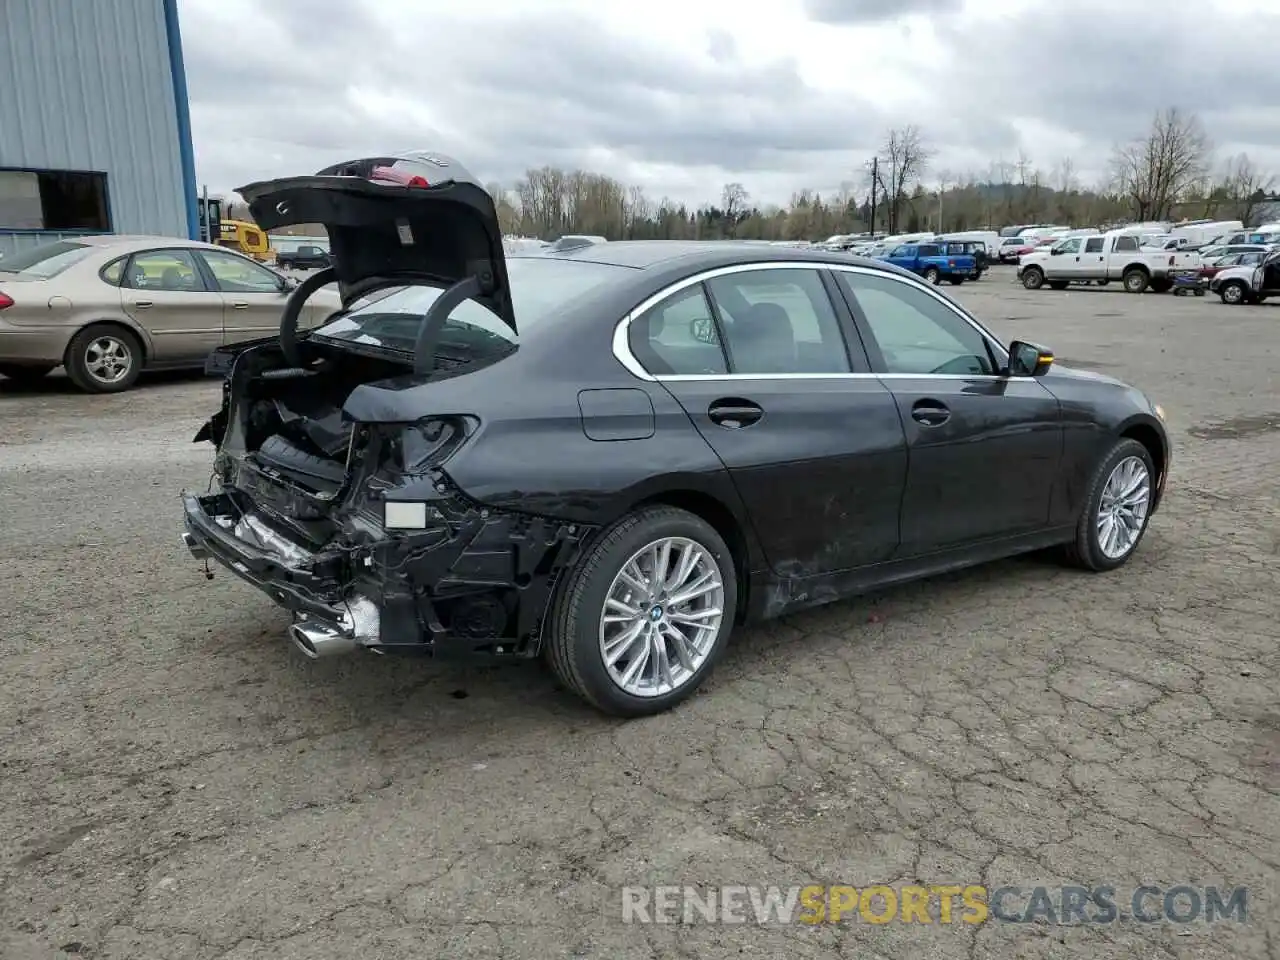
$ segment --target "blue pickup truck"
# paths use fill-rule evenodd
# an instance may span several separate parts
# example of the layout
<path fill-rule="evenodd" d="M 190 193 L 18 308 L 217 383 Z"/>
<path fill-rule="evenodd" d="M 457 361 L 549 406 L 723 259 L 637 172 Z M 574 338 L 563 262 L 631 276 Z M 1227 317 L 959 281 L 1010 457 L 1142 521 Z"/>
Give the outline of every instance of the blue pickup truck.
<path fill-rule="evenodd" d="M 901 244 L 890 251 L 881 258 L 895 265 L 914 272 L 934 284 L 940 284 L 944 279 L 957 286 L 977 271 L 976 258 L 969 254 L 959 254 L 945 253 L 940 244 L 935 243 Z"/>

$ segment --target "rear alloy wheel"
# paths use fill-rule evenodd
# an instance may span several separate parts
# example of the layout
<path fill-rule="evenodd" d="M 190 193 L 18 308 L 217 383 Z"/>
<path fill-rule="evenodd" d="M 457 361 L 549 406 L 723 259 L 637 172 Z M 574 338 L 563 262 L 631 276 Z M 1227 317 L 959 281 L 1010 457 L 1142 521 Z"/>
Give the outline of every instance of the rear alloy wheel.
<path fill-rule="evenodd" d="M 1089 488 L 1090 492 L 1079 519 L 1075 541 L 1067 547 L 1068 561 L 1089 571 L 1108 571 L 1123 565 L 1135 551 L 1147 528 L 1155 485 L 1155 472 L 1150 453 L 1141 443 L 1131 438 L 1118 441 L 1094 472 Z"/>
<path fill-rule="evenodd" d="M 1231 281 L 1222 285 L 1219 292 L 1222 303 L 1230 305 L 1239 305 L 1245 302 L 1246 298 L 1246 291 L 1244 283 L 1240 281 Z"/>
<path fill-rule="evenodd" d="M 1021 279 L 1024 288 L 1028 290 L 1038 290 L 1043 286 L 1045 279 L 1043 271 L 1038 267 L 1028 267 L 1022 272 Z"/>
<path fill-rule="evenodd" d="M 72 381 L 82 390 L 93 393 L 108 393 L 121 392 L 133 386 L 141 371 L 143 357 L 141 346 L 133 333 L 116 325 L 100 324 L 82 329 L 72 340 L 67 350 L 65 366 Z"/>
<path fill-rule="evenodd" d="M 0 364 L 0 376 L 21 384 L 31 384 L 39 381 L 54 369 L 54 365 L 34 365 Z"/>
<path fill-rule="evenodd" d="M 599 538 L 574 567 L 558 593 L 546 643 L 549 661 L 561 682 L 602 711 L 619 716 L 639 716 L 663 712 L 692 694 L 706 677 L 722 651 L 733 624 L 737 600 L 737 584 L 733 559 L 721 536 L 701 518 L 682 510 L 664 506 L 644 509 L 626 517 Z"/>
<path fill-rule="evenodd" d="M 941 280 L 941 275 L 939 270 L 935 267 L 931 267 L 926 269 L 923 275 L 924 279 L 930 283 L 936 285 L 940 284 Z"/>

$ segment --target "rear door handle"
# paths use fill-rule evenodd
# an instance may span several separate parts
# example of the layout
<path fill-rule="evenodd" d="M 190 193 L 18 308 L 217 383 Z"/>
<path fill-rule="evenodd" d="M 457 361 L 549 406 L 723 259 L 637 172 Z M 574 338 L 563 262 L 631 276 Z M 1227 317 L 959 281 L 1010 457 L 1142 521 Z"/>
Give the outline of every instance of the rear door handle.
<path fill-rule="evenodd" d="M 912 411 L 912 418 L 923 425 L 930 426 L 940 426 L 950 419 L 950 411 L 948 407 L 938 401 L 929 399 L 922 399 L 913 404 Z"/>
<path fill-rule="evenodd" d="M 248 302 L 241 302 L 237 301 L 232 303 L 231 306 L 235 309 L 248 309 Z"/>
<path fill-rule="evenodd" d="M 729 429 L 739 429 L 756 423 L 763 417 L 764 411 L 759 405 L 751 401 L 739 398 L 723 398 L 713 402 L 708 409 L 708 416 L 713 423 Z"/>
<path fill-rule="evenodd" d="M 135 300 L 133 305 L 137 308 L 142 309 L 148 308 L 153 306 L 153 302 L 149 300 Z"/>

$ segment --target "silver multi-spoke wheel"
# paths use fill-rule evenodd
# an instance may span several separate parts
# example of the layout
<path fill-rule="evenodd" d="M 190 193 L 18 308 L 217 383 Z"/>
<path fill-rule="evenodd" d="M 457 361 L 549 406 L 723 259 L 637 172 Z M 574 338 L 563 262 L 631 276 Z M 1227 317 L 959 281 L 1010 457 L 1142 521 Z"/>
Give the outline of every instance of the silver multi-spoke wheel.
<path fill-rule="evenodd" d="M 1096 525 L 1099 548 L 1107 558 L 1114 560 L 1124 557 L 1134 548 L 1145 526 L 1151 499 L 1151 486 L 1149 469 L 1142 459 L 1136 456 L 1128 456 L 1115 465 L 1103 487 L 1096 518 Z"/>
<path fill-rule="evenodd" d="M 134 361 L 131 347 L 121 339 L 111 334 L 103 334 L 91 340 L 84 351 L 84 367 L 89 376 L 103 385 L 114 385 L 125 379 L 131 371 Z"/>
<path fill-rule="evenodd" d="M 609 587 L 599 625 L 599 649 L 609 677 L 624 693 L 643 698 L 659 697 L 680 689 L 696 675 L 714 649 L 724 618 L 725 589 L 722 570 L 710 551 L 695 541 L 684 537 L 666 537 L 653 541 L 634 553 L 622 566 Z"/>

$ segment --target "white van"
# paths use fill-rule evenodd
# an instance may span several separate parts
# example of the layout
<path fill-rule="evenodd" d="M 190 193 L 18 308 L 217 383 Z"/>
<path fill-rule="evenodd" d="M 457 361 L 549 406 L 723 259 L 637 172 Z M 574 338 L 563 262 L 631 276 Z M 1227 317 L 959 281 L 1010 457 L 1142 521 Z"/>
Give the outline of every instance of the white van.
<path fill-rule="evenodd" d="M 959 242 L 970 241 L 981 241 L 985 246 L 989 258 L 994 258 L 998 251 L 1002 239 L 997 231 L 979 231 L 975 230 L 944 234 L 937 238 L 941 241 L 955 241 Z"/>
<path fill-rule="evenodd" d="M 933 241 L 938 237 L 934 232 L 916 232 L 918 233 L 904 234 L 897 238 L 898 244 L 915 244 Z"/>
<path fill-rule="evenodd" d="M 1218 221 L 1196 222 L 1174 227 L 1169 233 L 1173 238 L 1185 238 L 1188 245 L 1197 246 L 1206 245 L 1218 237 L 1226 234 L 1243 231 L 1244 227 L 1242 222 L 1238 220 L 1232 221 Z"/>

